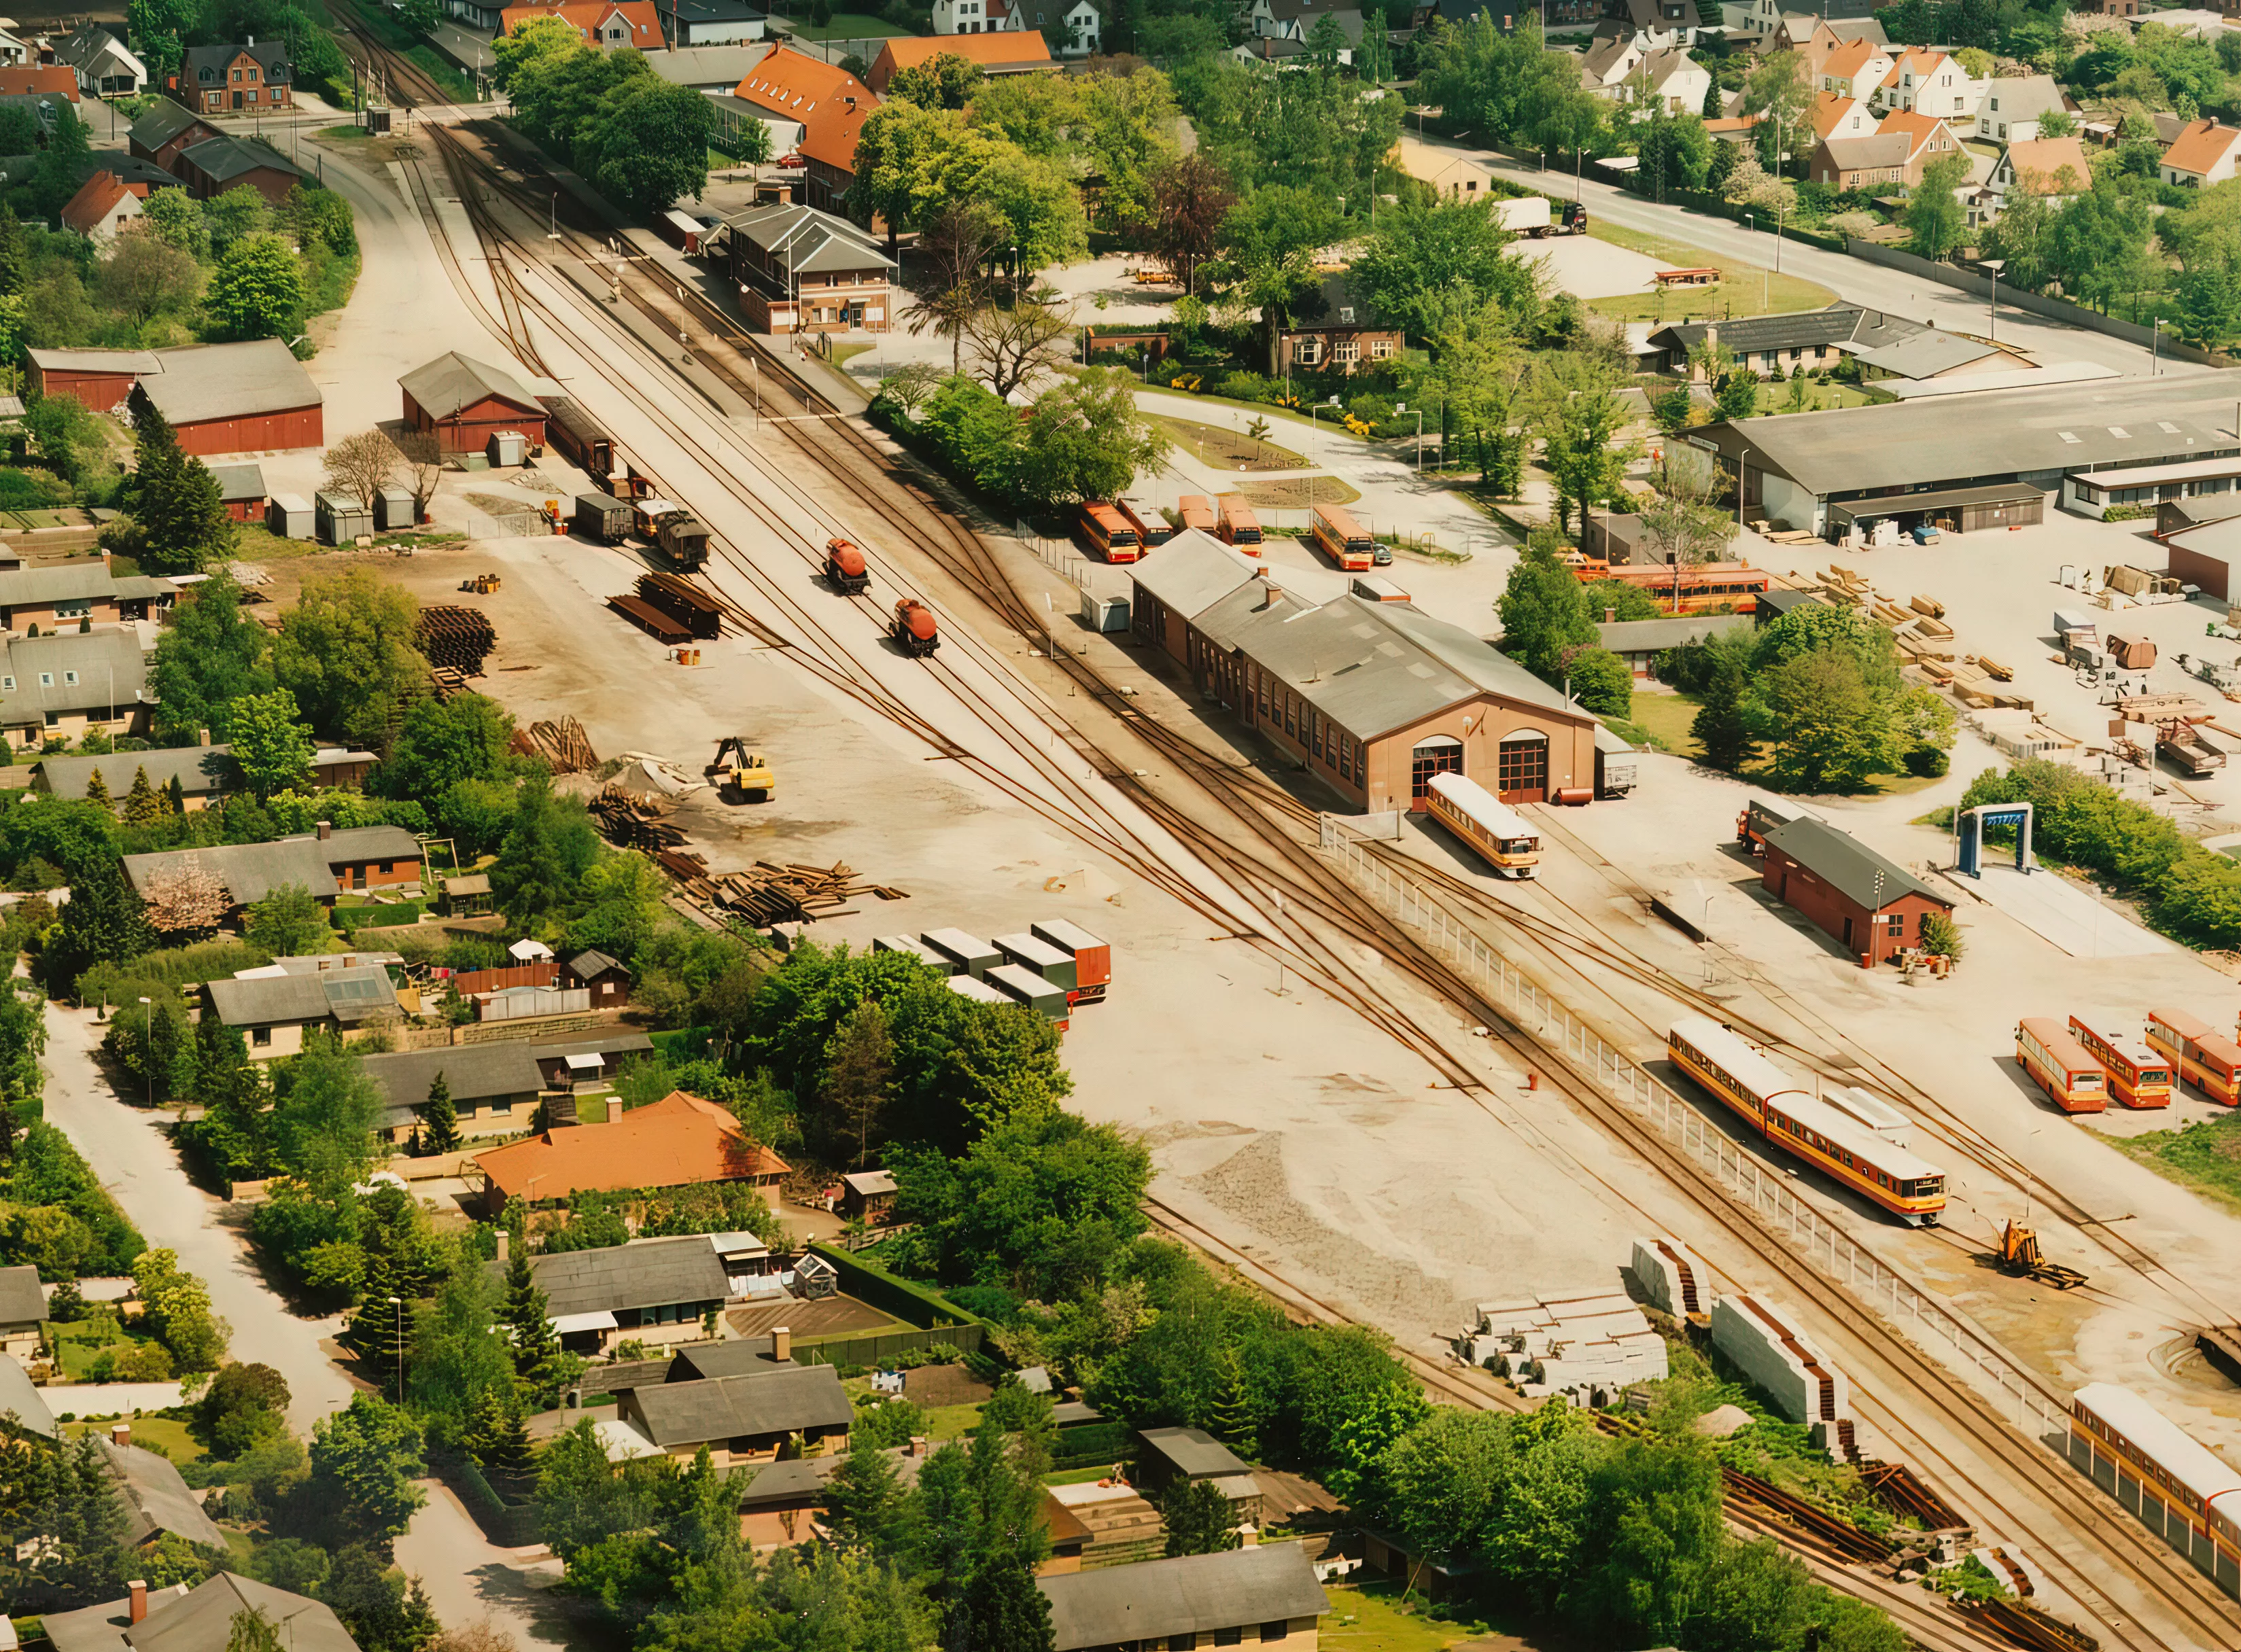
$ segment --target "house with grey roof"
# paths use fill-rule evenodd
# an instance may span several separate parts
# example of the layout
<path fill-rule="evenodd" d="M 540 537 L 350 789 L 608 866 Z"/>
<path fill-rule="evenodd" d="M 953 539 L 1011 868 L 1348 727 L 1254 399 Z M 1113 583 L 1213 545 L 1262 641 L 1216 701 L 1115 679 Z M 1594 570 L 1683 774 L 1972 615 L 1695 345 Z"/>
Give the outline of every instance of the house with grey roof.
<path fill-rule="evenodd" d="M 845 331 L 854 326 L 883 332 L 891 323 L 889 284 L 896 267 L 873 236 L 846 219 L 801 204 L 755 206 L 723 221 L 731 278 L 757 331 Z"/>
<path fill-rule="evenodd" d="M 424 851 L 418 839 L 401 827 L 381 826 L 334 830 L 323 824 L 316 833 L 257 844 L 212 846 L 124 856 L 125 871 L 136 891 L 147 900 L 156 884 L 191 866 L 217 878 L 224 884 L 236 913 L 286 886 L 300 886 L 328 906 L 342 890 L 416 891 L 421 880 Z"/>
<path fill-rule="evenodd" d="M 2030 142 L 2040 137 L 2040 123 L 2045 115 L 2061 113 L 2076 117 L 2083 109 L 2050 74 L 2036 74 L 2022 77 L 1993 78 L 1988 83 L 1976 115 L 1976 135 L 1979 139 L 2002 144 Z"/>
<path fill-rule="evenodd" d="M 29 1360 L 37 1355 L 48 1313 L 47 1300 L 36 1267 L 28 1265 L 0 1268 L 0 1351 L 18 1360 Z"/>
<path fill-rule="evenodd" d="M 306 975 L 252 972 L 248 979 L 238 977 L 204 984 L 204 1011 L 243 1033 L 251 1059 L 261 1061 L 301 1053 L 307 1035 L 316 1030 L 339 1030 L 346 1037 L 376 1021 L 395 1018 L 399 1013 L 394 988 L 385 967 L 369 965 Z"/>
<path fill-rule="evenodd" d="M 1632 621 L 1604 621 L 1596 625 L 1601 645 L 1627 661 L 1636 679 L 1652 680 L 1657 656 L 1669 651 L 1702 643 L 1716 635 L 1751 632 L 1756 624 L 1753 615 L 1707 613 Z"/>
<path fill-rule="evenodd" d="M 700 1381 L 639 1387 L 618 1397 L 618 1417 L 672 1456 L 689 1459 L 705 1446 L 719 1468 L 737 1463 L 771 1461 L 797 1435 L 806 1447 L 825 1441 L 830 1449 L 842 1449 L 853 1419 L 853 1406 L 832 1365 L 788 1362 L 765 1371 Z"/>
<path fill-rule="evenodd" d="M 121 804 L 140 771 L 145 770 L 152 786 L 169 792 L 176 781 L 181 806 L 187 812 L 202 810 L 244 784 L 227 745 L 221 743 L 89 756 L 68 753 L 42 756 L 33 767 L 31 790 L 77 800 L 87 796 L 93 774 L 99 772 L 114 801 Z M 331 746 L 315 752 L 308 782 L 317 788 L 355 789 L 378 759 L 372 752 Z M 378 839 L 394 853 L 399 848 L 394 838 Z M 346 846 L 361 841 L 345 837 Z"/>
<path fill-rule="evenodd" d="M 1039 1577 L 1036 1582 L 1049 1602 L 1056 1652 L 1085 1652 L 1117 1646 L 1217 1647 L 1282 1640 L 1289 1649 L 1314 1652 L 1328 1601 L 1301 1543 L 1278 1542 L 1213 1553 Z"/>
<path fill-rule="evenodd" d="M 59 1437 L 58 1427 L 42 1390 L 33 1383 L 23 1363 L 12 1355 L 0 1354 L 0 1417 L 12 1418 L 16 1427 L 24 1432 L 52 1440 Z"/>
<path fill-rule="evenodd" d="M 599 1354 L 625 1338 L 666 1344 L 700 1340 L 705 1314 L 721 1308 L 730 1301 L 731 1287 L 721 1254 L 709 1234 L 635 1240 L 622 1246 L 538 1254 L 532 1262 L 538 1286 L 546 1295 L 550 1320 L 564 1347 L 577 1353 Z M 504 1264 L 489 1264 L 494 1277 L 503 1278 Z"/>
<path fill-rule="evenodd" d="M 602 1037 L 542 1041 L 507 1039 L 431 1049 L 382 1053 L 363 1057 L 364 1070 L 383 1091 L 386 1103 L 378 1128 L 393 1141 L 404 1141 L 419 1122 L 418 1114 L 439 1072 L 452 1097 L 463 1135 L 507 1134 L 527 1127 L 541 1096 L 611 1080 L 628 1059 L 651 1053 L 652 1042 L 645 1033 L 624 1032 Z"/>
<path fill-rule="evenodd" d="M 259 1612 L 273 1625 L 280 1645 L 292 1652 L 358 1652 L 358 1646 L 331 1608 L 321 1602 L 225 1571 L 190 1589 L 185 1584 L 151 1592 L 144 1582 L 132 1584 L 128 1597 L 72 1611 L 46 1614 L 42 1625 L 56 1652 L 226 1652 L 235 1617 L 245 1611 Z"/>
<path fill-rule="evenodd" d="M 0 572 L 0 629 L 14 634 L 78 628 L 84 625 L 117 625 L 127 619 L 146 619 L 169 606 L 178 588 L 171 580 L 148 576 L 117 576 L 105 555 L 31 565 Z"/>
<path fill-rule="evenodd" d="M 1134 1483 L 1148 1496 L 1155 1496 L 1174 1484 L 1205 1481 L 1214 1482 L 1231 1503 L 1241 1523 L 1256 1521 L 1261 1507 L 1262 1489 L 1250 1466 L 1205 1430 L 1194 1428 L 1169 1427 L 1139 1431 L 1140 1446 Z"/>
<path fill-rule="evenodd" d="M 0 727 L 17 751 L 32 752 L 56 738 L 76 744 L 89 732 L 145 736 L 151 701 L 147 691 L 147 665 L 137 637 L 129 630 L 113 628 L 84 632 L 71 630 L 35 637 L 9 637 L 0 645 Z"/>
<path fill-rule="evenodd" d="M 58 43 L 54 49 L 57 60 L 74 70 L 82 93 L 103 97 L 137 96 L 148 84 L 149 74 L 144 62 L 123 44 L 108 29 L 87 23 Z"/>
<path fill-rule="evenodd" d="M 1931 913 L 1950 917 L 1956 900 L 1856 838 L 1815 817 L 1802 816 L 1764 834 L 1765 857 L 1761 885 L 1769 893 L 1813 921 L 1866 968 L 1923 945 L 1921 921 Z"/>
<path fill-rule="evenodd" d="M 646 64 L 660 78 L 670 84 L 687 86 L 706 95 L 730 95 L 743 78 L 766 54 L 766 48 L 754 44 L 711 44 L 643 52 Z"/>
<path fill-rule="evenodd" d="M 168 1457 L 130 1443 L 129 1424 L 114 1425 L 108 1437 L 96 1436 L 104 1465 L 112 1478 L 125 1522 L 124 1542 L 134 1547 L 151 1544 L 168 1534 L 219 1549 L 228 1548 L 226 1539 L 207 1513 L 199 1496 L 186 1485 L 179 1471 Z"/>

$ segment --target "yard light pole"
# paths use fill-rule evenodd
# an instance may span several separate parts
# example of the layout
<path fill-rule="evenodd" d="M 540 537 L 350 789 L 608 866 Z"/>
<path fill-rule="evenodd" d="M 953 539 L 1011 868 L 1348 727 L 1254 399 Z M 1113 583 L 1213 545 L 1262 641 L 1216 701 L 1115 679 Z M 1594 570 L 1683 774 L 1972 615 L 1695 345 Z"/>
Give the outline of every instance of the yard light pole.
<path fill-rule="evenodd" d="M 152 1000 L 147 996 L 141 996 L 138 1001 L 147 1007 L 145 1023 L 144 1058 L 145 1064 L 147 1104 L 152 1108 L 152 1081 L 153 1062 L 152 1032 Z"/>
<path fill-rule="evenodd" d="M 395 1321 L 397 1339 L 397 1381 L 398 1403 L 402 1404 L 404 1397 L 403 1382 L 404 1348 L 402 1338 L 401 1318 L 402 1301 L 398 1296 L 391 1295 L 387 1300 L 395 1310 Z"/>
<path fill-rule="evenodd" d="M 1752 450 L 1746 447 L 1741 449 L 1738 463 L 1737 486 L 1738 494 L 1737 521 L 1739 527 L 1743 526 L 1746 489 L 1748 453 Z"/>

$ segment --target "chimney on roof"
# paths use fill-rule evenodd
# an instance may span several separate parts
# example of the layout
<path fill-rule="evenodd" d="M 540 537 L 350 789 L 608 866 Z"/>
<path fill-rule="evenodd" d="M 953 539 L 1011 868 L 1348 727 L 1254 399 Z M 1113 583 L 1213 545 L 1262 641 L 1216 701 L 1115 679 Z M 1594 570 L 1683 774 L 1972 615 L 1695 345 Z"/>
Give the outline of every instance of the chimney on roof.
<path fill-rule="evenodd" d="M 1615 606 L 1606 605 L 1604 612 L 1604 624 L 1611 624 L 1616 622 L 1616 611 Z"/>
<path fill-rule="evenodd" d="M 111 1427 L 111 1443 L 121 1448 L 130 1444 L 130 1427 L 128 1421 L 120 1421 Z"/>
<path fill-rule="evenodd" d="M 1264 612 L 1273 607 L 1283 594 L 1281 589 L 1268 579 L 1264 573 L 1262 579 L 1264 589 L 1264 596 L 1257 612 Z"/>
<path fill-rule="evenodd" d="M 256 39 L 253 33 L 247 36 L 246 43 L 250 48 L 254 48 L 256 44 Z"/>
<path fill-rule="evenodd" d="M 128 1584 L 130 1600 L 129 1623 L 137 1625 L 146 1619 L 148 1609 L 148 1585 L 144 1580 L 130 1580 Z"/>
<path fill-rule="evenodd" d="M 929 1441 L 928 1436 L 913 1435 L 909 1438 L 906 1455 L 914 1457 L 926 1455 Z"/>
<path fill-rule="evenodd" d="M 496 1233 L 496 1260 L 502 1264 L 510 1261 L 510 1231 L 502 1227 Z"/>
<path fill-rule="evenodd" d="M 775 1362 L 784 1363 L 791 1361 L 791 1332 L 789 1327 L 780 1326 L 773 1328 L 772 1333 L 773 1341 L 773 1358 Z"/>
<path fill-rule="evenodd" d="M 322 819 L 316 823 L 317 836 L 319 840 L 324 841 L 331 839 L 332 833 L 331 821 Z"/>

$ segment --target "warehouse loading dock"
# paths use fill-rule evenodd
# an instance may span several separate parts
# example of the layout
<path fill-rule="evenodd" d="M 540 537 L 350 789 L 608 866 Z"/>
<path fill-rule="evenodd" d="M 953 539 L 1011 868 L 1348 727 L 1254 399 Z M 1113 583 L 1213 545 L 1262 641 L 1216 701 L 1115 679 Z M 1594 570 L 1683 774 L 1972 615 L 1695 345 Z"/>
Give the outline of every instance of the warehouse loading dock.
<path fill-rule="evenodd" d="M 1857 525 L 1895 519 L 1903 531 L 1926 522 L 1943 532 L 1972 532 L 2041 524 L 2044 520 L 2045 492 L 2026 484 L 1993 484 L 1906 494 L 1885 495 L 1830 504 L 1827 513 L 1831 534 L 1842 537 Z"/>

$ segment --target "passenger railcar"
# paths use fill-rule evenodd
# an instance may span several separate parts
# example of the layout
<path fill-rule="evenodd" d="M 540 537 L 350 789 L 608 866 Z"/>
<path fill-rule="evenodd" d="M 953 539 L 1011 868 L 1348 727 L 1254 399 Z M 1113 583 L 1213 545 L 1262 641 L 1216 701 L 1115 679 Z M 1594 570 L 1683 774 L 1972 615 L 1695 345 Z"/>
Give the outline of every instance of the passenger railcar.
<path fill-rule="evenodd" d="M 2172 1009 L 2151 1010 L 2146 1027 L 2147 1041 L 2174 1063 L 2178 1080 L 2195 1087 L 2210 1099 L 2229 1107 L 2241 1105 L 2241 1044 L 2212 1031 L 2209 1025 L 2187 1012 Z"/>
<path fill-rule="evenodd" d="M 1080 506 L 1080 531 L 1087 543 L 1109 563 L 1132 563 L 1141 558 L 1142 546 L 1139 535 L 1126 516 L 1113 504 L 1092 501 Z"/>
<path fill-rule="evenodd" d="M 572 463 L 597 479 L 610 477 L 614 468 L 612 441 L 606 432 L 576 400 L 566 396 L 538 397 L 547 415 L 547 442 Z"/>
<path fill-rule="evenodd" d="M 1428 813 L 1455 835 L 1465 841 L 1501 876 L 1523 880 L 1533 880 L 1541 853 L 1538 832 L 1518 812 L 1460 773 L 1442 772 L 1428 781 Z"/>
<path fill-rule="evenodd" d="M 2099 1063 L 2071 1036 L 2063 1024 L 2048 1018 L 2027 1018 L 2018 1023 L 2015 1034 L 2017 1058 L 2029 1077 L 2066 1114 L 2104 1112 L 2107 1103 L 2107 1076 Z"/>
<path fill-rule="evenodd" d="M 1947 1201 L 1943 1170 L 1850 1114 L 1816 1098 L 1778 1066 L 1729 1028 L 1708 1017 L 1691 1014 L 1674 1022 L 1666 1042 L 1672 1060 L 1776 1147 L 1856 1192 L 1911 1226 L 1934 1225 Z"/>
<path fill-rule="evenodd" d="M 2171 1105 L 2173 1064 L 2151 1045 L 2124 1031 L 2113 1015 L 2097 1013 L 2089 1018 L 2074 1013 L 2068 1019 L 2071 1036 L 2099 1063 L 2107 1076 L 2109 1093 L 2124 1107 L 2137 1110 L 2160 1108 Z"/>
<path fill-rule="evenodd" d="M 2071 1462 L 2231 1595 L 2241 1594 L 2241 1475 L 2140 1396 L 2117 1385 L 2096 1383 L 2074 1392 L 2066 1449 Z"/>

